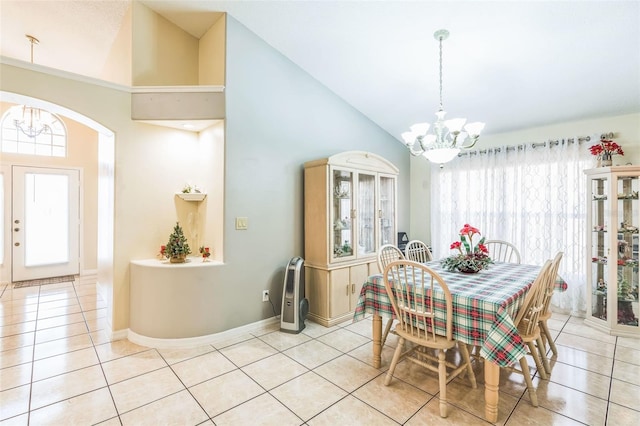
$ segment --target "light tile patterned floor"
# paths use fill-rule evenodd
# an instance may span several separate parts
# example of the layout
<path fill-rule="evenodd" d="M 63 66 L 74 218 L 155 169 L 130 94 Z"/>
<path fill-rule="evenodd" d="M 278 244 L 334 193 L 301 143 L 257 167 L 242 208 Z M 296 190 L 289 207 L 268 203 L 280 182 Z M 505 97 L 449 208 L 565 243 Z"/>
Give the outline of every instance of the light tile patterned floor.
<path fill-rule="evenodd" d="M 471 389 L 466 379 L 455 380 L 447 387 L 450 404 L 448 419 L 439 418 L 437 378 L 414 364 L 400 363 L 390 387 L 383 384 L 395 341 L 392 335 L 383 351 L 383 368 L 373 369 L 371 361 L 371 319 L 325 328 L 307 320 L 307 328 L 300 334 L 280 333 L 279 323 L 219 339 L 214 344 L 184 349 L 156 349 L 139 346 L 126 340 L 110 342 L 103 332 L 107 308 L 96 292 L 95 283 L 76 282 L 15 289 L 0 287 L 0 425 L 144 425 L 172 424 L 179 425 L 392 425 L 485 424 L 482 366 L 477 364 L 478 389 Z M 532 408 L 521 375 L 501 373 L 499 425 L 636 425 L 640 416 L 640 339 L 612 337 L 585 326 L 580 318 L 556 315 L 551 321 L 559 351 L 550 380 L 535 379 L 540 407 Z"/>

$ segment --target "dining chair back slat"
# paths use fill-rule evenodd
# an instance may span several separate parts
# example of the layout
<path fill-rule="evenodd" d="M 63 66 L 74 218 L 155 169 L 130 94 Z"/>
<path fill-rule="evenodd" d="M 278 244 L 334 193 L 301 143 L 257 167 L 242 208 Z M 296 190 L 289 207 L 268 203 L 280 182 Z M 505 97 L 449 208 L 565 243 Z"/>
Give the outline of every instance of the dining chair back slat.
<path fill-rule="evenodd" d="M 552 262 L 551 270 L 550 274 L 550 278 L 545 289 L 543 314 L 549 314 L 551 307 L 551 300 L 555 290 L 555 284 L 558 274 L 559 267 L 563 256 L 563 252 L 558 252 Z"/>
<path fill-rule="evenodd" d="M 530 334 L 537 325 L 537 321 L 539 316 L 543 310 L 544 306 L 544 297 L 546 293 L 546 288 L 551 277 L 552 262 L 548 260 L 542 268 L 536 279 L 528 291 L 522 306 L 519 310 L 514 323 L 520 330 L 520 326 L 523 321 L 527 323 L 522 330 L 526 334 Z M 532 325 L 527 324 L 535 319 Z"/>
<path fill-rule="evenodd" d="M 423 242 L 419 240 L 413 240 L 408 242 L 406 246 L 404 251 L 406 259 L 420 263 L 424 263 L 428 262 L 432 260 L 432 254 L 427 245 Z"/>
<path fill-rule="evenodd" d="M 386 266 L 394 261 L 401 260 L 405 259 L 403 252 L 396 246 L 391 244 L 387 244 L 381 246 L 377 254 L 377 264 L 378 268 L 381 273 L 385 270 Z M 393 318 L 387 319 L 387 322 L 384 331 L 382 335 L 381 342 L 383 347 L 388 336 L 391 331 L 392 326 L 394 321 Z"/>
<path fill-rule="evenodd" d="M 435 321 L 442 321 L 436 318 L 434 308 L 434 291 L 440 292 L 444 295 L 445 304 L 442 310 L 444 310 L 445 336 L 447 340 L 452 340 L 452 297 L 448 287 L 440 275 L 429 268 L 416 262 L 406 260 L 402 261 L 396 261 L 387 266 L 383 275 L 386 289 L 399 323 L 396 329 L 396 333 L 399 327 L 405 333 L 418 339 L 425 339 L 436 340 L 436 332 Z"/>
<path fill-rule="evenodd" d="M 500 262 L 514 263 L 521 264 L 521 257 L 519 252 L 517 248 L 512 244 L 506 241 L 498 240 L 486 240 L 484 244 L 487 248 L 490 256 L 492 260 Z"/>
<path fill-rule="evenodd" d="M 382 273 L 387 265 L 394 261 L 405 259 L 403 252 L 396 246 L 391 244 L 385 244 L 378 249 L 377 261 L 378 267 L 381 273 Z"/>
<path fill-rule="evenodd" d="M 542 340 L 544 345 L 543 350 L 543 356 L 546 356 L 547 350 L 546 348 L 547 342 L 553 354 L 557 357 L 558 351 L 553 339 L 553 337 L 546 321 L 551 318 L 552 314 L 551 309 L 551 303 L 552 297 L 555 291 L 555 286 L 558 275 L 559 267 L 563 256 L 563 252 L 558 252 L 552 262 L 550 278 L 545 289 L 543 304 L 543 310 L 539 318 L 539 324 Z M 548 368 L 547 373 L 551 374 L 550 368 Z M 549 366 L 548 359 L 546 366 Z"/>

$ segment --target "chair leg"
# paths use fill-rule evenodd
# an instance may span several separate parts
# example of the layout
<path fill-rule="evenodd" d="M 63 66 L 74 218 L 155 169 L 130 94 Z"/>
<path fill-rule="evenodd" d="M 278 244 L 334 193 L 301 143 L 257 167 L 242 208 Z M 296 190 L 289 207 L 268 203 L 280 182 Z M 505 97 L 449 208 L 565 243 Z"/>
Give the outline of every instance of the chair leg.
<path fill-rule="evenodd" d="M 554 342 L 549 329 L 546 321 L 541 321 L 540 324 L 542 332 L 544 335 L 547 341 L 548 342 L 554 356 L 557 356 L 558 354 L 557 348 Z"/>
<path fill-rule="evenodd" d="M 397 346 L 388 371 L 384 382 L 385 386 L 389 385 L 393 376 L 393 374 L 402 352 L 405 340 L 404 338 L 399 338 Z"/>
<path fill-rule="evenodd" d="M 469 375 L 469 379 L 473 389 L 477 388 L 476 378 L 470 361 L 470 356 L 467 345 L 459 341 L 458 344 L 463 360 L 467 367 L 467 374 Z"/>
<path fill-rule="evenodd" d="M 526 360 L 526 356 L 523 356 L 519 361 L 528 390 L 532 405 L 535 407 L 538 407 L 538 403 L 536 391 L 533 385 L 529 368 L 528 364 Z"/>
<path fill-rule="evenodd" d="M 473 346 L 469 352 L 472 357 L 477 359 L 481 359 L 482 358 L 480 354 L 481 348 L 479 345 L 475 345 L 477 346 Z"/>
<path fill-rule="evenodd" d="M 393 320 L 391 317 L 386 324 L 384 332 L 381 339 L 381 346 L 384 346 L 386 339 L 391 329 L 393 321 Z"/>
<path fill-rule="evenodd" d="M 551 374 L 551 370 L 546 353 L 546 346 L 545 346 L 541 335 L 537 340 L 537 344 L 540 357 L 546 373 L 547 373 L 549 377 Z"/>
<path fill-rule="evenodd" d="M 547 380 L 548 378 L 545 367 L 542 363 L 539 356 L 539 352 L 535 345 L 533 341 L 527 343 L 530 353 L 533 358 L 537 368 L 539 374 L 542 379 Z"/>
<path fill-rule="evenodd" d="M 447 405 L 446 388 L 447 382 L 446 359 L 445 361 L 446 354 L 446 350 L 438 350 L 438 365 L 439 385 L 440 393 L 439 397 L 439 401 L 440 417 L 446 418 L 448 413 L 447 412 Z"/>

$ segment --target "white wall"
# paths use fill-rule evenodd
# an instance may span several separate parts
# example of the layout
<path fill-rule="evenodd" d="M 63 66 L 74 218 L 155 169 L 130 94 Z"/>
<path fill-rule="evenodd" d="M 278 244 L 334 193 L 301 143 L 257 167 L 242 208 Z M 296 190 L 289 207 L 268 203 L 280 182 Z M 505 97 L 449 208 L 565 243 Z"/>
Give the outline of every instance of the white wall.
<path fill-rule="evenodd" d="M 560 123 L 501 134 L 482 136 L 474 149 L 481 149 L 500 146 L 510 146 L 533 142 L 537 143 L 552 140 L 598 135 L 602 133 L 614 132 L 615 136 L 614 140 L 620 144 L 625 152 L 625 156 L 614 156 L 614 164 L 640 163 L 640 113 L 608 117 L 602 117 L 564 123 Z M 430 241 L 430 221 L 429 210 L 431 165 L 425 158 L 411 158 L 411 223 L 409 237 Z M 585 150 L 595 142 L 591 141 L 583 143 Z"/>

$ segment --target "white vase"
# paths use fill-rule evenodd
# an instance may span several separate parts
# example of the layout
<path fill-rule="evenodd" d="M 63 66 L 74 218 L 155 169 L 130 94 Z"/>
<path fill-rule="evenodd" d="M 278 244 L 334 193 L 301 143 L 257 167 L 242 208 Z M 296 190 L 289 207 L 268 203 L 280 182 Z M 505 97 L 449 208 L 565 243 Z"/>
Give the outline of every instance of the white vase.
<path fill-rule="evenodd" d="M 602 156 L 601 163 L 601 167 L 608 167 L 612 166 L 612 158 L 610 154 L 603 154 Z"/>

